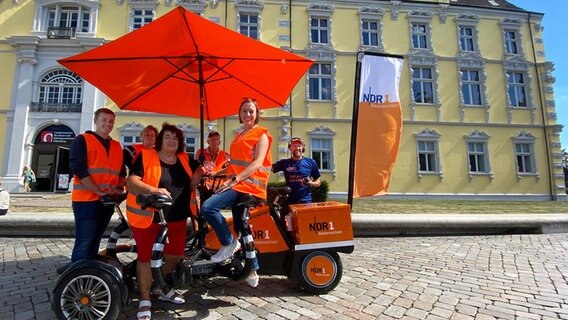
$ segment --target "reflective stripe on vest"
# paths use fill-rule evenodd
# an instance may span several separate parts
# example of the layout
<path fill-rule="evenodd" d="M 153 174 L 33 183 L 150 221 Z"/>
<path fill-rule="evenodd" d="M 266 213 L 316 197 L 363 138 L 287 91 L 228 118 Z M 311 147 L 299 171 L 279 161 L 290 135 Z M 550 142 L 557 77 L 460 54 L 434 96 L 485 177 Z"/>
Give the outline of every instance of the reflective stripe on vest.
<path fill-rule="evenodd" d="M 86 159 L 87 161 L 87 170 L 93 182 L 97 185 L 99 189 L 108 192 L 112 192 L 118 189 L 118 185 L 120 180 L 120 174 L 123 163 L 122 147 L 116 140 L 110 140 L 110 147 L 108 153 L 102 144 L 94 134 L 86 133 L 81 135 L 84 137 L 87 151 Z M 100 196 L 93 192 L 81 182 L 75 174 L 73 184 L 72 201 L 81 202 L 100 200 Z"/>
<path fill-rule="evenodd" d="M 153 149 L 143 149 L 140 154 L 142 156 L 142 160 L 144 171 L 144 175 L 142 178 L 142 182 L 154 187 L 158 187 L 162 171 L 158 152 Z M 147 228 L 152 224 L 154 212 L 153 210 L 143 210 L 136 202 L 136 193 L 129 190 L 126 205 L 127 218 L 130 225 L 139 228 Z M 189 159 L 185 151 L 177 154 L 178 159 L 190 178 L 191 179 L 192 174 L 189 165 Z"/>
<path fill-rule="evenodd" d="M 234 191 L 251 194 L 262 199 L 266 199 L 266 190 L 272 162 L 270 149 L 272 141 L 272 138 L 267 129 L 262 127 L 255 127 L 243 135 L 239 134 L 233 140 L 231 144 L 230 155 L 231 159 L 230 164 L 227 170 L 227 174 L 237 174 L 241 172 L 254 161 L 254 155 L 256 146 L 262 135 L 266 134 L 268 138 L 268 150 L 261 167 L 256 171 L 233 187 Z"/>

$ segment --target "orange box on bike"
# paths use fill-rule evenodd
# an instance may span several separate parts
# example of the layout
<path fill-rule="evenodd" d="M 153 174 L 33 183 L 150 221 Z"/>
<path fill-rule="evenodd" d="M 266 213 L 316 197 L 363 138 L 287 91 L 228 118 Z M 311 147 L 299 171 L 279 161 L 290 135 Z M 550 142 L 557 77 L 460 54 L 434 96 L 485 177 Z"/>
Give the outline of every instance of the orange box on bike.
<path fill-rule="evenodd" d="M 292 217 L 295 237 L 298 244 L 353 240 L 353 234 L 350 207 L 347 203 L 331 202 L 323 202 L 304 204 L 297 204 L 289 206 Z"/>

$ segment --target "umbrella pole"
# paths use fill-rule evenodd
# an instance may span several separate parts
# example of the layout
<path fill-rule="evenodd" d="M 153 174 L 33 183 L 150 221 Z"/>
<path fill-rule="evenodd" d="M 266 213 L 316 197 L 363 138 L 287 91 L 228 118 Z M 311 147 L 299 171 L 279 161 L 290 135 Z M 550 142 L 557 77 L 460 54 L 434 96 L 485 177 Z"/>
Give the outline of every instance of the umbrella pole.
<path fill-rule="evenodd" d="M 205 161 L 204 146 L 204 103 L 205 105 L 204 98 L 204 85 L 202 65 L 203 61 L 203 57 L 200 55 L 198 55 L 197 60 L 198 60 L 199 84 L 200 106 L 200 136 L 201 134 L 200 141 L 200 154 L 198 160 L 202 165 Z"/>

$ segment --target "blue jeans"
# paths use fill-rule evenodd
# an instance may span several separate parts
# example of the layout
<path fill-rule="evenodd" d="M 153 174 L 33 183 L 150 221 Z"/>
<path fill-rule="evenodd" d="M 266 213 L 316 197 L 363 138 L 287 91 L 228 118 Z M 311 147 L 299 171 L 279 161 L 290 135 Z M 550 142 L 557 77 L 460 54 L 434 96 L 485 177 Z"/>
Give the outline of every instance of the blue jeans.
<path fill-rule="evenodd" d="M 224 246 L 231 244 L 234 240 L 233 236 L 230 231 L 225 219 L 221 213 L 221 209 L 231 206 L 233 221 L 237 221 L 242 218 L 243 206 L 236 206 L 238 199 L 242 194 L 229 188 L 229 190 L 213 195 L 202 204 L 201 211 L 202 215 L 214 230 L 221 244 Z M 258 260 L 255 257 L 253 261 L 252 270 L 259 270 Z"/>
<path fill-rule="evenodd" d="M 101 239 L 107 227 L 114 212 L 114 206 L 104 206 L 98 201 L 92 201 L 88 202 L 72 202 L 72 206 L 75 220 L 75 242 L 71 258 L 71 263 L 85 259 L 93 259 L 97 256 Z"/>

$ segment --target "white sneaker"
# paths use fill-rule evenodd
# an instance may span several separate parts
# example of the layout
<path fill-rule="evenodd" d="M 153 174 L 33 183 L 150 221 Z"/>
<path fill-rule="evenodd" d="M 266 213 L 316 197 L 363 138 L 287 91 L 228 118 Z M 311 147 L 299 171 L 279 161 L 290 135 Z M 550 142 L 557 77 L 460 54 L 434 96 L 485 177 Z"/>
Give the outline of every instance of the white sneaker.
<path fill-rule="evenodd" d="M 219 250 L 215 255 L 211 256 L 210 261 L 216 263 L 218 263 L 226 260 L 232 257 L 235 252 L 239 250 L 241 246 L 239 241 L 235 239 L 234 240 L 231 244 L 230 244 L 226 246 L 222 246 Z"/>

